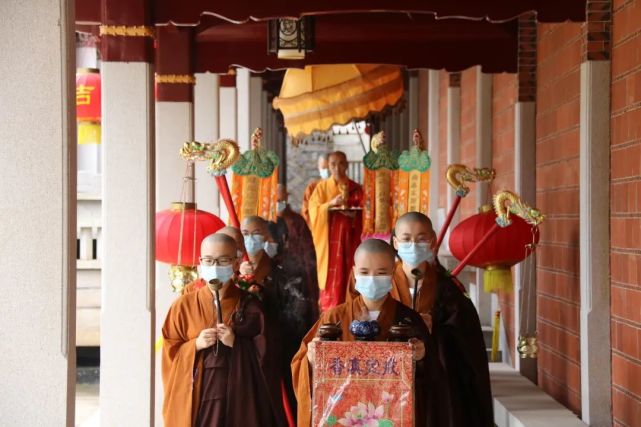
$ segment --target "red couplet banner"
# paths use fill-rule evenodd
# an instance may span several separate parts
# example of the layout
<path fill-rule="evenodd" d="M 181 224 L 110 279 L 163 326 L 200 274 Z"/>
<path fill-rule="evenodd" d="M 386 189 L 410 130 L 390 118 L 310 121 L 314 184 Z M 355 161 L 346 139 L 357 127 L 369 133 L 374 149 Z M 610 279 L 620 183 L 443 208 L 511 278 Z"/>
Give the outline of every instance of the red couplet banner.
<path fill-rule="evenodd" d="M 399 427 L 410 427 L 414 425 L 414 365 L 411 345 L 407 343 L 385 342 L 322 342 L 316 342 L 316 355 L 313 370 L 313 394 L 312 425 L 316 427 L 336 426 Z"/>

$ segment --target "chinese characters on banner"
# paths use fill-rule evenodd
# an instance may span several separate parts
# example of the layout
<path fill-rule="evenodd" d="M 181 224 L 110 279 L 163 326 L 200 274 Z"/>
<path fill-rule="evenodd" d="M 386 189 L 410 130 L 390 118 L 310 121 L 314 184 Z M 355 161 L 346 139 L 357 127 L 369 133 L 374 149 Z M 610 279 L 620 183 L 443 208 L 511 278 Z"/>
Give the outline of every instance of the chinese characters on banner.
<path fill-rule="evenodd" d="M 407 343 L 379 342 L 321 342 L 316 343 L 316 355 L 313 370 L 313 392 L 312 425 L 316 427 L 327 426 L 356 425 L 393 427 L 410 427 L 414 425 L 414 365 L 411 346 Z"/>

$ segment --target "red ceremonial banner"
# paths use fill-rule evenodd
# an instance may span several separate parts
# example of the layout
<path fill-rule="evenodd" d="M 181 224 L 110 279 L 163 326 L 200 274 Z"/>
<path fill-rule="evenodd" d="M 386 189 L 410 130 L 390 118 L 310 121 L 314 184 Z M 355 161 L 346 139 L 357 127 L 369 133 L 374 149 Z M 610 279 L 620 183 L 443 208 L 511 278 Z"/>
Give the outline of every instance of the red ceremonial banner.
<path fill-rule="evenodd" d="M 411 345 L 407 343 L 387 342 L 335 342 L 321 341 L 316 343 L 316 352 L 313 370 L 312 411 L 312 425 L 318 427 L 334 426 L 401 427 L 412 427 L 414 423 L 414 365 Z"/>

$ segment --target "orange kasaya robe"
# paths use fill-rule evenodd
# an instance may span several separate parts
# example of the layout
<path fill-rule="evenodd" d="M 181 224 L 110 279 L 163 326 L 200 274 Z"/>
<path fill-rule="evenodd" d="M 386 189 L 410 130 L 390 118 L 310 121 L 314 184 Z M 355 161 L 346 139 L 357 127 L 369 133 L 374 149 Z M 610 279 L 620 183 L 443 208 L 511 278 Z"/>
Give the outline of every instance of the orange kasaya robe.
<path fill-rule="evenodd" d="M 436 270 L 428 267 L 426 276 L 423 280 L 422 284 L 419 285 L 417 299 L 417 307 L 416 311 L 421 315 L 429 329 L 431 330 L 431 312 L 436 299 L 437 289 L 437 277 Z M 397 260 L 392 279 L 392 289 L 389 294 L 396 300 L 408 307 L 412 308 L 412 296 L 410 292 L 410 284 L 406 275 L 403 269 L 403 263 Z M 360 295 L 355 289 L 355 281 L 353 269 L 349 281 L 346 301 L 350 301 L 356 298 Z"/>
<path fill-rule="evenodd" d="M 317 185 L 321 180 L 319 179 L 312 179 L 308 184 L 304 192 L 303 196 L 301 209 L 300 213 L 303 217 L 307 223 L 311 229 L 311 225 L 309 211 L 309 201 Z"/>
<path fill-rule="evenodd" d="M 250 425 L 283 426 L 282 408 L 278 399 L 277 389 L 270 382 L 263 366 L 266 347 L 264 315 L 256 299 L 235 286 L 227 285 L 221 296 L 221 303 L 224 323 L 233 329 L 235 336 L 234 346 L 230 348 L 219 342 L 218 353 L 214 354 L 215 345 L 197 352 L 195 342 L 201 330 L 215 326 L 217 316 L 213 293 L 201 283 L 197 290 L 192 291 L 178 298 L 171 307 L 162 329 L 163 337 L 162 374 L 164 389 L 163 416 L 165 427 L 190 427 L 203 424 L 220 426 Z"/>
<path fill-rule="evenodd" d="M 297 427 L 307 427 L 311 426 L 312 402 L 311 396 L 312 388 L 312 371 L 307 355 L 308 345 L 316 336 L 319 327 L 325 323 L 339 323 L 342 330 L 341 341 L 355 341 L 354 336 L 348 331 L 352 320 L 366 320 L 370 318 L 362 297 L 358 296 L 348 303 L 344 303 L 322 313 L 319 319 L 305 336 L 298 351 L 292 361 L 291 365 L 294 388 L 298 404 L 298 410 Z M 414 326 L 417 335 L 425 344 L 427 353 L 429 346 L 428 332 L 420 316 L 394 299 L 388 296 L 384 302 L 377 320 L 381 331 L 375 341 L 387 341 L 389 337 L 389 330 L 391 326 L 402 321 L 406 323 L 410 320 L 410 325 Z M 422 396 L 422 386 L 423 382 L 422 378 L 415 383 L 418 399 Z"/>
<path fill-rule="evenodd" d="M 361 241 L 362 227 L 362 215 L 360 211 L 352 212 L 354 216 L 349 216 L 337 211 L 330 211 L 330 201 L 340 194 L 339 183 L 331 177 L 318 183 L 309 201 L 310 225 L 316 251 L 318 283 L 320 291 L 320 305 L 322 310 L 326 310 L 345 301 L 345 294 L 350 273 L 353 263 L 354 253 Z M 362 207 L 363 193 L 360 185 L 352 181 L 347 180 L 349 195 L 347 203 L 348 207 Z"/>

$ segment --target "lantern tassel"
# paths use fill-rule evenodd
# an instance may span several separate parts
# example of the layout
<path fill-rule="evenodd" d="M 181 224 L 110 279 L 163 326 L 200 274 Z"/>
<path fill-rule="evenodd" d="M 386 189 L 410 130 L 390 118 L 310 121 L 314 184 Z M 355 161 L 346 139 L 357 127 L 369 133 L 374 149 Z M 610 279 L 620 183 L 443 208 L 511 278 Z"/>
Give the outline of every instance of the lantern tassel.
<path fill-rule="evenodd" d="M 491 362 L 498 362 L 498 355 L 499 339 L 500 321 L 501 313 L 498 309 L 495 314 L 493 326 L 492 342 L 491 353 Z"/>
<path fill-rule="evenodd" d="M 492 293 L 500 291 L 505 292 L 511 292 L 513 289 L 513 283 L 511 269 L 508 267 L 489 267 L 484 272 L 484 290 L 488 293 Z"/>

